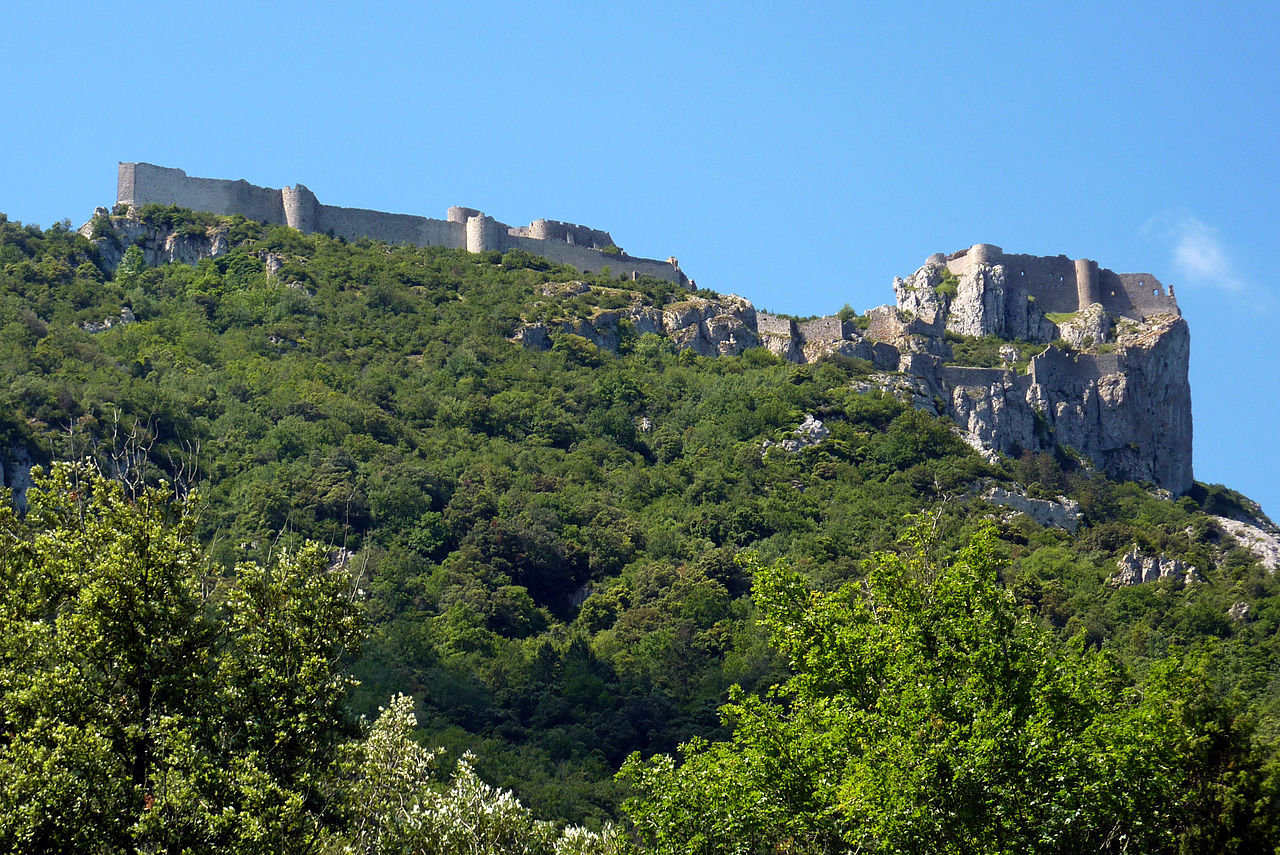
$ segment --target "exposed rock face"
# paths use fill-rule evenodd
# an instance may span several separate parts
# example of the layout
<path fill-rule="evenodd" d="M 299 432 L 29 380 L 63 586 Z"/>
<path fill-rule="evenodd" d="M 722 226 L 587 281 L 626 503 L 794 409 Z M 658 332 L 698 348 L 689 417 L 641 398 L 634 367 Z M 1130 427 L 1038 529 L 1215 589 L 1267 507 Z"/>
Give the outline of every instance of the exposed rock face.
<path fill-rule="evenodd" d="M 1165 580 L 1180 581 L 1186 583 L 1199 581 L 1199 574 L 1197 568 L 1186 564 L 1179 559 L 1170 559 L 1163 556 L 1144 556 L 1135 546 L 1117 561 L 1117 571 L 1110 581 L 1111 586 L 1125 586 Z"/>
<path fill-rule="evenodd" d="M 696 296 L 664 307 L 661 314 L 661 327 L 680 349 L 689 349 L 704 356 L 736 355 L 749 348 L 759 346 L 759 340 L 756 334 L 756 312 L 750 301 L 736 295 L 727 295 L 714 300 Z"/>
<path fill-rule="evenodd" d="M 582 336 L 603 349 L 617 351 L 622 338 L 624 324 L 628 324 L 635 335 L 653 333 L 668 336 L 679 349 L 688 349 L 704 356 L 738 355 L 745 349 L 759 346 L 754 305 L 745 299 L 732 294 L 715 299 L 694 297 L 657 309 L 637 302 L 623 309 L 597 309 L 590 317 L 523 324 L 512 339 L 532 348 L 547 349 L 552 346 L 551 333 L 569 333 Z M 543 293 L 548 296 L 575 295 L 592 290 L 582 282 L 553 283 L 543 286 Z"/>
<path fill-rule="evenodd" d="M 108 271 L 114 273 L 128 247 L 136 243 L 142 247 L 146 265 L 153 266 L 172 262 L 194 265 L 204 258 L 216 257 L 226 254 L 230 248 L 225 230 L 214 228 L 202 235 L 193 235 L 167 229 L 158 229 L 140 221 L 131 215 L 111 217 L 111 230 L 94 238 L 94 225 L 92 221 L 79 228 L 79 233 L 91 239 Z"/>
<path fill-rule="evenodd" d="M 806 414 L 804 420 L 793 432 L 794 438 L 788 437 L 777 443 L 767 439 L 762 443 L 762 450 L 766 450 L 771 447 L 778 446 L 788 453 L 794 453 L 806 448 L 817 445 L 829 436 L 830 430 L 811 414 Z"/>
<path fill-rule="evenodd" d="M 1079 503 L 1066 497 L 1058 496 L 1056 501 L 1045 500 L 1032 498 L 994 486 L 983 495 L 983 499 L 992 504 L 1009 508 L 1029 516 L 1042 526 L 1060 528 L 1073 532 L 1077 530 L 1081 516 Z"/>
<path fill-rule="evenodd" d="M 1257 526 L 1226 517 L 1214 516 L 1215 522 L 1238 542 L 1240 546 L 1254 553 L 1267 570 L 1274 573 L 1280 565 L 1280 535 L 1273 531 L 1268 531 Z"/>
<path fill-rule="evenodd" d="M 1113 333 L 1113 323 L 1109 315 L 1100 303 L 1092 303 L 1073 317 L 1057 323 L 1059 337 L 1066 341 L 1074 347 L 1082 349 L 1087 349 L 1099 344 L 1110 343 L 1115 340 Z"/>
<path fill-rule="evenodd" d="M 910 277 L 893 282 L 897 305 L 870 310 L 867 338 L 892 345 L 904 354 L 899 370 L 916 376 L 923 388 L 912 394 L 946 401 L 946 412 L 957 422 L 967 442 L 978 449 L 1011 453 L 1052 449 L 1056 445 L 1070 446 L 1116 477 L 1150 481 L 1176 494 L 1192 486 L 1190 392 L 1187 377 L 1190 335 L 1171 298 L 1159 297 L 1153 307 L 1130 304 L 1120 322 L 1099 302 L 1091 302 L 1056 325 L 1038 307 L 1037 295 L 1062 303 L 1063 291 L 1046 284 L 1043 270 L 1033 277 L 1011 276 L 1004 264 L 975 261 L 950 277 L 945 257 L 934 255 Z M 1004 369 L 951 366 L 952 350 L 941 334 L 946 332 L 1048 343 L 1061 337 L 1076 350 L 1048 348 L 1032 359 L 1025 373 L 1015 373 L 1016 348 L 1001 348 Z M 928 353 L 942 361 L 915 358 Z M 1106 299 L 1121 300 L 1110 290 Z"/>
<path fill-rule="evenodd" d="M 1052 349 L 1032 362 L 1033 388 L 1028 390 L 1028 400 L 1040 405 L 1056 442 L 1071 446 L 1093 458 L 1104 469 L 1118 476 L 1150 481 L 1177 494 L 1192 487 L 1192 424 L 1188 371 L 1190 336 L 1186 323 L 1180 316 L 1158 315 L 1117 339 L 1117 352 L 1088 360 L 1082 355 L 1068 363 L 1066 355 Z"/>
<path fill-rule="evenodd" d="M 1189 336 L 1184 319 L 1162 315 L 1141 328 L 1141 334 L 1120 339 L 1116 353 L 1096 357 L 1049 348 L 1033 359 L 1025 376 L 998 369 L 941 368 L 934 380 L 950 405 L 950 413 L 965 432 L 989 448 L 1003 451 L 1052 449 L 1054 444 L 1069 445 L 1115 476 L 1151 481 L 1175 493 L 1185 492 L 1193 483 L 1191 464 L 1192 429 L 1188 378 Z"/>
<path fill-rule="evenodd" d="M 1057 337 L 1057 328 L 1036 306 L 1034 296 L 1026 286 L 1010 278 L 1003 264 L 978 263 L 960 274 L 955 296 L 946 308 L 946 329 L 963 335 L 980 336 L 993 335 L 1002 338 L 1047 343 Z M 935 263 L 926 265 L 921 271 L 941 267 Z"/>
<path fill-rule="evenodd" d="M 946 313 L 942 298 L 937 292 L 938 286 L 942 283 L 943 275 L 947 268 L 944 261 L 935 256 L 905 280 L 899 277 L 894 278 L 893 287 L 897 308 L 909 317 L 917 318 L 927 324 L 932 325 Z"/>
<path fill-rule="evenodd" d="M 81 328 L 90 333 L 96 333 L 104 331 L 118 325 L 128 325 L 136 322 L 136 318 L 131 308 L 127 306 L 121 309 L 120 314 L 118 318 L 104 318 L 101 323 L 89 321 L 83 323 Z"/>

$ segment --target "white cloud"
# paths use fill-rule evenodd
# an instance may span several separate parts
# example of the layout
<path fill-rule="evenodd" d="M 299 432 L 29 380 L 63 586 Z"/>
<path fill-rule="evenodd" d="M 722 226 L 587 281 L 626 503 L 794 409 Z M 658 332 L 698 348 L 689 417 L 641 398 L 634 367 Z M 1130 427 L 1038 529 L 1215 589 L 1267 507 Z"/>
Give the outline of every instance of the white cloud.
<path fill-rule="evenodd" d="M 1171 263 L 1180 278 L 1187 284 L 1207 286 L 1239 294 L 1253 290 L 1239 275 L 1220 238 L 1218 229 L 1205 223 L 1186 211 L 1164 213 L 1152 218 L 1143 226 L 1143 233 L 1165 241 L 1170 245 L 1172 253 Z"/>

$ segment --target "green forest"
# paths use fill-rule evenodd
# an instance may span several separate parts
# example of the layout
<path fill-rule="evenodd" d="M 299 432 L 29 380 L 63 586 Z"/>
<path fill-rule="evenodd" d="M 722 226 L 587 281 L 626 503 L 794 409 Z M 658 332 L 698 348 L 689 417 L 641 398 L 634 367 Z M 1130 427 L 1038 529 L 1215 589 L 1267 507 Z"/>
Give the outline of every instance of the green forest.
<path fill-rule="evenodd" d="M 482 253 L 358 242 L 153 205 L 142 220 L 192 236 L 222 230 L 232 250 L 196 264 L 147 266 L 134 246 L 115 270 L 67 222 L 45 229 L 0 219 L 0 460 L 8 471 L 28 456 L 38 467 L 22 502 L 0 499 L 0 851 L 25 852 L 833 853 L 838 852 L 1264 852 L 1280 846 L 1279 583 L 1215 518 L 1267 521 L 1245 496 L 1203 483 L 1181 498 L 1098 473 L 1069 448 L 983 460 L 946 422 L 874 388 L 871 363 L 839 357 L 796 366 L 762 348 L 711 359 L 625 328 L 616 354 L 566 332 L 541 351 L 511 341 L 523 320 L 584 316 L 624 300 L 665 307 L 689 295 L 671 282 L 583 274 L 522 251 Z M 1080 503 L 1078 531 L 1044 527 L 979 498 L 988 486 Z M 1117 559 L 1133 547 L 1196 567 L 1194 579 L 1112 586 Z M 810 415 L 831 434 L 792 454 L 777 445 Z M 567 300 L 542 286 L 573 280 L 589 287 Z M 97 217 L 93 237 L 113 238 L 112 218 Z"/>

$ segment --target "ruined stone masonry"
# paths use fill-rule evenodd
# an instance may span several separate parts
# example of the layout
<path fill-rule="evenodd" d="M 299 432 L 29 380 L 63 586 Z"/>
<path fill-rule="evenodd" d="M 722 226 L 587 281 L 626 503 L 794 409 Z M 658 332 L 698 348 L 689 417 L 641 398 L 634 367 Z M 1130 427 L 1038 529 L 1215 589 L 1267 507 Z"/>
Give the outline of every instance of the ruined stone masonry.
<path fill-rule="evenodd" d="M 588 320 L 561 323 L 557 329 L 529 323 L 516 338 L 528 346 L 550 347 L 549 332 L 570 332 L 616 350 L 620 321 L 628 321 L 636 333 L 655 332 L 669 337 L 679 347 L 706 356 L 733 355 L 759 345 L 792 362 L 809 363 L 831 354 L 866 359 L 883 372 L 865 385 L 900 395 L 914 406 L 952 417 L 964 439 L 983 454 L 1041 451 L 1066 445 L 1114 476 L 1150 482 L 1178 494 L 1192 487 L 1192 428 L 1188 377 L 1189 333 L 1172 292 L 1149 273 L 1118 274 L 1086 259 L 1008 254 L 993 245 L 980 244 L 950 255 L 934 254 L 910 278 L 894 280 L 895 304 L 869 310 L 863 326 L 834 316 L 804 322 L 756 311 L 750 302 L 733 294 L 714 299 L 698 298 L 656 309 L 601 311 Z M 1002 346 L 1003 368 L 956 366 L 947 333 L 965 336 L 994 336 L 1043 346 L 1025 365 L 1017 364 L 1018 347 Z"/>
<path fill-rule="evenodd" d="M 586 272 L 598 272 L 607 266 L 613 274 L 632 277 L 646 275 L 687 285 L 687 280 L 674 257 L 663 261 L 620 254 L 609 233 L 573 224 L 540 219 L 527 226 L 511 227 L 474 209 L 457 206 L 449 208 L 445 220 L 320 204 L 315 194 L 301 184 L 277 189 L 257 186 L 244 181 L 189 177 L 183 170 L 144 163 L 119 163 L 117 204 L 139 207 L 150 204 L 172 205 L 222 215 L 241 215 L 251 220 L 292 227 L 307 233 L 320 232 L 351 240 L 367 238 L 389 242 L 466 249 L 471 252 L 522 249 Z"/>
<path fill-rule="evenodd" d="M 1147 273 L 1114 273 L 1091 260 L 1007 253 L 991 244 L 977 244 L 955 253 L 931 255 L 913 275 L 893 281 L 895 304 L 872 309 L 859 323 L 833 316 L 803 322 L 758 311 L 745 298 L 695 296 L 659 307 L 636 301 L 627 309 L 597 310 L 590 318 L 525 324 L 514 337 L 526 346 L 548 348 L 554 334 L 579 334 L 603 348 L 617 350 L 624 333 L 657 333 L 702 356 L 730 356 L 761 346 L 792 362 L 808 363 L 834 355 L 866 359 L 883 373 L 868 383 L 954 420 L 962 437 L 984 455 L 1069 448 L 1113 476 L 1151 482 L 1176 494 L 1192 487 L 1192 428 L 1188 376 L 1189 334 L 1172 290 Z M 144 163 L 120 163 L 117 200 L 122 205 L 168 204 L 340 236 L 482 251 L 520 249 L 593 273 L 607 266 L 615 274 L 651 276 L 691 286 L 673 257 L 665 262 L 619 254 L 608 232 L 545 219 L 514 228 L 470 208 L 450 207 L 445 220 L 324 205 L 302 184 L 277 190 L 234 181 L 187 177 L 185 172 Z M 228 252 L 224 237 L 150 233 L 144 224 L 118 217 L 125 242 L 99 241 L 105 258 L 129 243 L 142 245 L 148 262 L 187 261 Z M 992 337 L 1044 346 L 1027 363 L 1018 362 L 1019 347 L 1003 346 L 1001 368 L 955 365 L 950 335 Z"/>

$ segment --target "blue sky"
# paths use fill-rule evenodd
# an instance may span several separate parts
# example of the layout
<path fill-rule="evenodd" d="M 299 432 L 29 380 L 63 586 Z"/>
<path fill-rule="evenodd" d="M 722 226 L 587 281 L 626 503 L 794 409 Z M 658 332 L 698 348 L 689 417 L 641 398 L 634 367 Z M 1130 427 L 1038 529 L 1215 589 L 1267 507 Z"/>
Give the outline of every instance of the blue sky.
<path fill-rule="evenodd" d="M 1277 247 L 1280 235 L 1280 13 L 1273 4 L 1109 3 L 1040 4 L 678 3 L 578 4 L 562 3 L 176 4 L 98 2 L 90 4 L 6 4 L 0 15 L 0 165 L 0 211 L 25 222 L 81 221 L 114 198 L 116 161 L 140 160 L 272 186 L 305 182 L 324 203 L 442 216 L 450 204 L 473 206 L 515 225 L 543 216 L 605 228 L 633 255 L 675 256 L 700 285 L 744 295 L 761 307 L 799 314 L 830 314 L 847 302 L 859 310 L 892 301 L 891 277 L 910 274 L 930 254 L 988 241 L 1015 252 L 1090 258 L 1119 272 L 1150 272 L 1174 287 L 1191 328 L 1196 478 L 1237 488 L 1280 515 Z"/>

